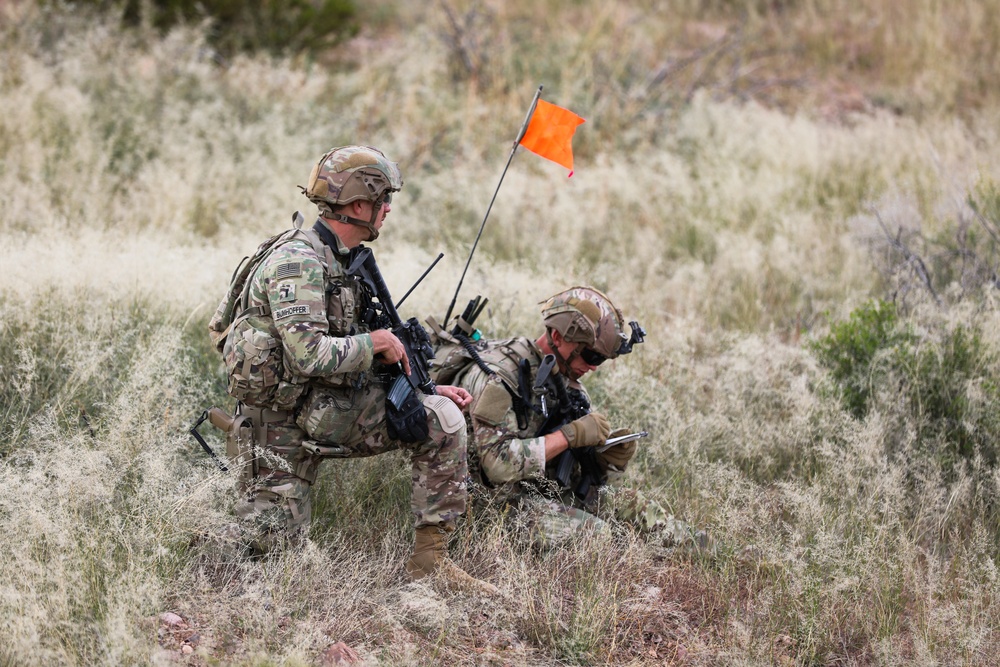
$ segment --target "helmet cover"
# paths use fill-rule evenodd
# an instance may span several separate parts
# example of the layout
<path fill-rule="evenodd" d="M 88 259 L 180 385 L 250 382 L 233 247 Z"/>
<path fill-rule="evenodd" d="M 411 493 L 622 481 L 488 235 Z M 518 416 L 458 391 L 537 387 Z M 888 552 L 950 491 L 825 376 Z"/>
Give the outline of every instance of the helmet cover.
<path fill-rule="evenodd" d="M 576 286 L 561 292 L 541 303 L 541 311 L 546 327 L 558 331 L 564 339 L 571 342 L 582 343 L 609 359 L 617 357 L 628 339 L 624 331 L 624 318 L 621 312 L 605 294 L 592 287 Z"/>
<path fill-rule="evenodd" d="M 390 161 L 382 151 L 373 147 L 356 145 L 334 148 L 324 154 L 313 168 L 307 186 L 302 190 L 308 199 L 317 205 L 325 216 L 330 214 L 334 207 L 344 205 L 360 199 L 375 202 L 388 193 L 399 191 L 404 183 L 397 163 Z"/>

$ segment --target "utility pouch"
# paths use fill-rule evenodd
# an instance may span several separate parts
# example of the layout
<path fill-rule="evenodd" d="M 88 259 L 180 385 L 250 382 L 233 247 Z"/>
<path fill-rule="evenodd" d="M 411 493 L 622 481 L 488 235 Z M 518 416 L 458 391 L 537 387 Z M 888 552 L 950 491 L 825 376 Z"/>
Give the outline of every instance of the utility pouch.
<path fill-rule="evenodd" d="M 386 420 L 387 432 L 390 437 L 401 442 L 413 443 L 422 442 L 428 439 L 429 433 L 426 410 L 417 391 L 411 386 L 407 377 L 401 374 L 395 379 L 386 395 Z"/>
<path fill-rule="evenodd" d="M 326 445 L 339 445 L 349 440 L 352 432 L 357 428 L 357 423 L 365 406 L 359 391 L 351 388 L 337 388 L 316 386 L 310 391 L 296 415 L 296 424 L 307 433 L 309 437 Z"/>
<path fill-rule="evenodd" d="M 231 335 L 231 344 L 227 344 L 225 350 L 225 360 L 229 376 L 228 393 L 238 400 L 252 406 L 283 410 L 292 409 L 305 391 L 306 385 L 288 382 L 284 378 L 280 340 L 267 332 L 245 325 L 236 329 Z"/>

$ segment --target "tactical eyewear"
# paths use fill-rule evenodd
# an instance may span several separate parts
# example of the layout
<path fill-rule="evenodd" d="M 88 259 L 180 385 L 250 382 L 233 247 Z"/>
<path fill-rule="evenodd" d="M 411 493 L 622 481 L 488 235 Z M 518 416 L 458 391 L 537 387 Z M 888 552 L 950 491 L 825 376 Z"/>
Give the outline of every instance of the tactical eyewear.
<path fill-rule="evenodd" d="M 589 365 L 594 366 L 599 366 L 607 360 L 607 357 L 600 353 L 590 348 L 584 348 L 580 354 L 581 358 Z"/>
<path fill-rule="evenodd" d="M 381 196 L 381 201 L 383 205 L 386 205 L 391 204 L 392 199 L 392 195 L 391 191 L 386 193 Z"/>

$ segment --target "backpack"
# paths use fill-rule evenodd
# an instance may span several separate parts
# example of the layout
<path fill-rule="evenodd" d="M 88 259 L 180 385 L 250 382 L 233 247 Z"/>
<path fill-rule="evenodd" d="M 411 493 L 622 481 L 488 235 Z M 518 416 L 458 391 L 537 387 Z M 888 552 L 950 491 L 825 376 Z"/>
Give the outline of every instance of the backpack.
<path fill-rule="evenodd" d="M 312 230 L 302 230 L 303 216 L 297 212 L 293 218 L 294 227 L 263 241 L 251 257 L 244 257 L 234 272 L 227 292 L 209 324 L 209 334 L 217 350 L 222 354 L 228 378 L 228 393 L 239 401 L 251 406 L 279 410 L 292 409 L 305 392 L 307 379 L 288 372 L 284 363 L 280 336 L 272 320 L 267 330 L 243 324 L 251 317 L 270 317 L 270 308 L 266 305 L 249 307 L 251 277 L 275 249 L 294 240 L 303 240 L 311 244 L 326 266 L 326 247 Z"/>

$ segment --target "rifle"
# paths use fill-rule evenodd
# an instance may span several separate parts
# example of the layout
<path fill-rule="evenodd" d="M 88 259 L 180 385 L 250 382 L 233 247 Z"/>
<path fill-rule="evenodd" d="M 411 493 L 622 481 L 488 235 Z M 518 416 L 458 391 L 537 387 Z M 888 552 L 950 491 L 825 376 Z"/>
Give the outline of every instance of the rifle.
<path fill-rule="evenodd" d="M 397 371 L 388 373 L 386 378 L 388 387 L 387 396 L 389 403 L 398 411 L 414 409 L 415 393 L 417 389 L 428 395 L 437 394 L 436 385 L 430 377 L 430 360 L 435 357 L 428 333 L 415 317 L 402 322 L 371 250 L 361 245 L 352 251 L 352 258 L 347 269 L 347 274 L 356 276 L 362 280 L 378 302 L 370 304 L 371 310 L 364 318 L 374 328 L 388 328 L 402 343 L 410 364 L 410 375 L 403 373 L 401 364 L 397 364 Z M 424 417 L 413 417 L 411 422 L 418 427 Z M 407 402 L 410 406 L 404 408 Z"/>
<path fill-rule="evenodd" d="M 579 499 L 585 500 L 592 486 L 600 486 L 605 483 L 606 477 L 601 469 L 596 457 L 596 448 L 591 446 L 565 450 L 548 469 L 549 475 L 563 488 L 570 488 L 570 479 L 574 463 L 579 463 L 581 470 L 581 479 L 574 492 Z M 554 390 L 557 404 L 535 436 L 542 436 L 556 431 L 565 425 L 590 413 L 592 409 L 588 399 L 581 391 L 568 389 L 562 374 L 554 373 L 549 376 L 548 381 Z"/>

